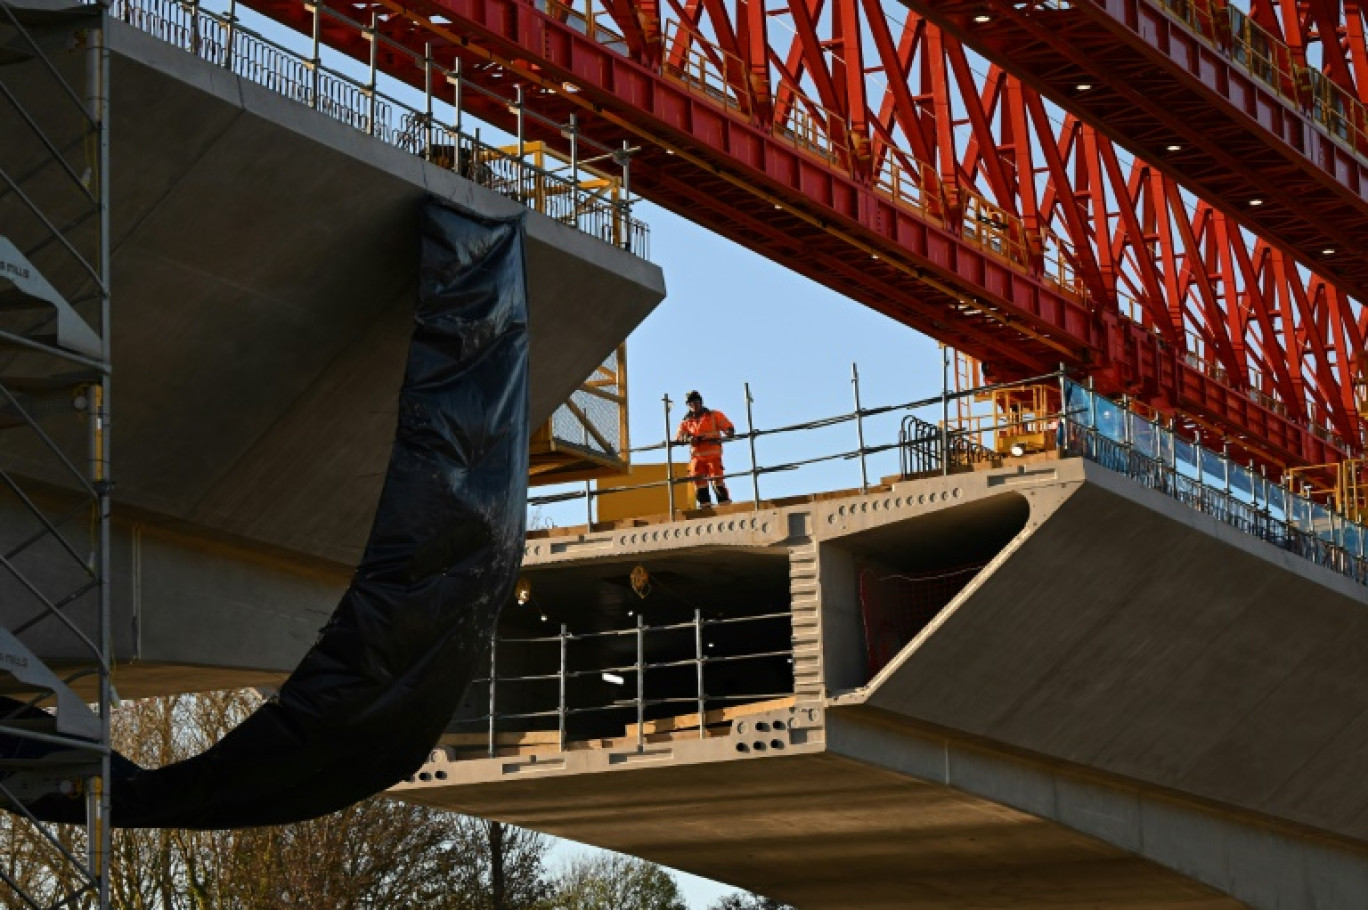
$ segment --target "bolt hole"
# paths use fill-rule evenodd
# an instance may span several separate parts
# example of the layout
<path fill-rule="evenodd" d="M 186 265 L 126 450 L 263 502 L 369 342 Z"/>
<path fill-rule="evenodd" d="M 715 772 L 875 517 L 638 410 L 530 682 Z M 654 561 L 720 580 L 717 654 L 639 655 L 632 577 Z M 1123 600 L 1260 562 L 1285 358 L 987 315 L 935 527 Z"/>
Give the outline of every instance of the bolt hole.
<path fill-rule="evenodd" d="M 762 741 L 756 741 L 753 745 L 754 750 L 758 752 L 762 752 L 766 750 L 766 744 Z"/>
<path fill-rule="evenodd" d="M 736 751 L 743 753 L 749 752 L 750 750 L 748 745 L 744 743 L 737 743 L 736 746 Z"/>
<path fill-rule="evenodd" d="M 775 739 L 770 741 L 770 747 L 776 750 L 782 750 L 785 746 L 784 742 L 778 739 Z"/>

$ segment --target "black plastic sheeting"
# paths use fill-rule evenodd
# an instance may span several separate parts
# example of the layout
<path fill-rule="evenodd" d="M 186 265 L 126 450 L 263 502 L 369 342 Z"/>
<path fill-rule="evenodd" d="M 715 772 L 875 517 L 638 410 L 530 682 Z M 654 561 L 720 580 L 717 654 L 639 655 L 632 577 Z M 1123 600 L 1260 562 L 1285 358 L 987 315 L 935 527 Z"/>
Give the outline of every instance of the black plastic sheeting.
<path fill-rule="evenodd" d="M 326 814 L 381 791 L 416 772 L 443 731 L 472 678 L 484 667 L 497 612 L 510 598 L 523 547 L 528 456 L 528 337 L 522 220 L 483 220 L 431 200 L 423 205 L 418 308 L 399 406 L 398 428 L 371 536 L 350 586 L 317 642 L 275 696 L 201 755 L 158 769 L 143 769 L 118 756 L 111 786 L 112 824 L 117 827 L 223 828 L 287 823 Z M 85 819 L 84 799 L 49 795 L 27 806 L 41 820 L 77 823 Z"/>

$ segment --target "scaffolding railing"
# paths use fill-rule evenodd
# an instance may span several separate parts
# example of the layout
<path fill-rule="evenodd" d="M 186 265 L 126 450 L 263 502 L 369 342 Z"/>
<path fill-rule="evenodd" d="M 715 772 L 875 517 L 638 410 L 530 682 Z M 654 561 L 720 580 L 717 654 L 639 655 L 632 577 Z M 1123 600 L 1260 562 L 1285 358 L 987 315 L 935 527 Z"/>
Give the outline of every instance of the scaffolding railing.
<path fill-rule="evenodd" d="M 467 749 L 480 748 L 490 758 L 499 754 L 501 734 L 552 733 L 540 741 L 563 751 L 576 739 L 602 739 L 605 726 L 622 728 L 621 744 L 641 748 L 647 743 L 653 722 L 692 713 L 686 724 L 671 724 L 671 729 L 699 739 L 708 737 L 710 713 L 723 706 L 767 702 L 792 696 L 791 614 L 787 611 L 758 614 L 707 617 L 697 608 L 688 621 L 650 624 L 639 610 L 626 613 L 623 628 L 574 632 L 568 623 L 560 623 L 555 635 L 495 635 L 491 642 L 488 676 L 473 681 L 475 697 L 488 707 L 481 713 L 467 713 L 452 723 L 452 731 L 480 731 L 484 741 L 477 747 L 467 732 L 463 743 Z M 768 691 L 709 688 L 709 667 L 750 663 L 786 661 L 788 684 Z M 743 628 L 764 623 L 784 623 L 785 632 L 761 640 L 784 641 L 788 646 L 752 648 L 753 635 L 730 635 L 719 649 L 711 632 L 724 627 Z M 618 698 L 576 697 L 579 681 L 600 682 L 591 691 L 618 693 Z M 523 667 L 518 672 L 503 670 L 511 647 L 521 650 Z M 578 733 L 574 728 L 579 719 L 589 719 L 590 734 Z M 625 650 L 635 655 L 627 662 L 612 658 Z"/>
<path fill-rule="evenodd" d="M 1295 471 L 1275 477 L 1235 461 L 1224 442 L 1219 451 L 1203 445 L 1200 431 L 1191 431 L 1191 439 L 1154 417 L 1144 416 L 1133 402 L 1115 403 L 1068 379 L 1062 372 L 1006 383 L 951 390 L 948 380 L 940 395 L 891 406 L 861 407 L 858 370 L 851 370 L 857 406 L 844 414 L 770 428 L 755 427 L 747 386 L 747 427 L 733 437 L 721 440 L 722 445 L 748 444 L 751 459 L 747 469 L 725 473 L 723 481 L 749 477 L 754 496 L 751 509 L 763 508 L 759 481 L 767 475 L 827 462 L 856 462 L 860 471 L 859 492 L 870 488 L 866 459 L 875 454 L 896 451 L 900 464 L 899 480 L 1003 464 L 1006 459 L 1054 449 L 1064 456 L 1083 457 L 1122 473 L 1241 530 L 1368 585 L 1368 528 L 1330 505 L 1316 500 Z M 675 488 L 694 479 L 674 474 L 672 453 L 679 444 L 669 440 L 633 449 L 634 453 L 665 451 L 671 479 L 597 489 L 591 487 L 529 499 L 532 506 L 577 499 L 586 501 L 586 527 L 593 527 L 593 504 L 598 497 L 655 488 L 668 490 L 668 511 L 659 518 L 665 521 L 689 520 L 698 514 L 676 508 Z M 756 456 L 756 439 L 841 425 L 854 428 L 854 446 L 806 458 L 763 465 Z M 965 417 L 956 406 L 959 401 L 1008 401 L 1013 393 L 1054 403 L 1050 412 Z M 902 414 L 896 439 L 886 442 L 866 439 L 866 421 L 879 415 L 922 411 L 938 407 L 942 419 L 935 423 L 910 413 Z M 1046 443 L 1037 449 L 1002 443 L 1023 438 L 1023 428 Z M 665 396 L 665 425 L 670 429 L 670 399 Z M 1052 395 L 1040 395 L 1040 388 L 1053 388 Z"/>
<path fill-rule="evenodd" d="M 1058 384 L 1058 373 L 970 390 L 944 390 L 940 395 L 891 405 L 865 407 L 860 403 L 861 385 L 858 369 L 853 366 L 851 372 L 855 409 L 846 413 L 771 427 L 756 426 L 750 385 L 745 386 L 746 427 L 731 437 L 718 440 L 725 447 L 746 446 L 750 458 L 747 468 L 722 474 L 722 481 L 749 480 L 754 510 L 763 507 L 761 480 L 767 476 L 823 465 L 852 463 L 859 470 L 858 488 L 864 492 L 871 488 L 870 460 L 881 453 L 901 460 L 901 478 L 936 470 L 945 473 L 1001 458 L 980 443 L 979 438 L 1017 426 L 1006 417 L 996 423 L 977 421 L 971 426 L 958 424 L 950 415 L 955 402 L 993 389 L 1024 388 L 1044 382 Z M 675 464 L 687 458 L 688 443 L 677 442 L 668 435 L 665 440 L 629 449 L 630 457 L 657 452 L 665 455 L 668 479 L 594 489 L 588 482 L 580 489 L 531 497 L 528 504 L 534 507 L 576 500 L 584 501 L 586 524 L 594 524 L 594 504 L 599 498 L 646 490 L 665 490 L 667 520 L 683 519 L 676 488 L 694 481 L 690 475 L 675 473 Z M 851 446 L 802 458 L 789 458 L 769 465 L 760 461 L 757 443 L 761 440 L 843 426 L 851 429 Z M 902 418 L 902 422 L 887 441 L 868 441 L 865 431 L 873 418 Z M 664 422 L 668 434 L 673 428 L 673 401 L 663 396 Z M 917 412 L 938 411 L 940 419 L 935 423 L 914 416 Z M 937 438 L 932 444 L 926 441 L 927 427 L 935 427 Z M 950 458 L 941 457 L 948 448 Z"/>
<path fill-rule="evenodd" d="M 317 2 L 304 7 L 314 18 L 312 55 L 306 56 L 244 27 L 238 20 L 236 0 L 229 0 L 225 14 L 209 11 L 197 0 L 114 0 L 113 15 L 136 28 L 391 145 L 424 158 L 559 221 L 644 258 L 649 258 L 649 227 L 631 214 L 630 171 L 631 148 L 602 148 L 579 132 L 575 118 L 564 124 L 546 120 L 523 105 L 520 87 L 505 98 L 464 78 L 459 63 L 450 69 L 384 35 L 372 20 L 368 25 Z M 346 28 L 364 36 L 373 48 L 365 79 L 359 79 L 322 63 L 320 38 L 326 22 L 327 29 Z M 480 140 L 480 130 L 465 131 L 464 110 L 475 99 L 518 111 L 513 150 Z M 396 93 L 383 90 L 377 55 L 382 44 L 387 58 L 407 60 L 424 79 L 421 106 L 400 100 Z M 530 119 L 569 137 L 572 154 L 564 167 L 538 167 L 524 137 Z"/>

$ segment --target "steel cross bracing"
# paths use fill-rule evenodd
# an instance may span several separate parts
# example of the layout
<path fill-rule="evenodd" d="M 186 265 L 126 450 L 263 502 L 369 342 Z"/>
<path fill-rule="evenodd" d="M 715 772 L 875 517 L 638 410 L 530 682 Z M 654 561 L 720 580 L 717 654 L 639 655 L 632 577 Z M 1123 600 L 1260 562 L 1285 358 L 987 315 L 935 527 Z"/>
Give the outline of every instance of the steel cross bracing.
<path fill-rule="evenodd" d="M 1360 298 L 1368 289 L 1368 120 L 1357 85 L 1365 79 L 1364 21 L 1359 4 L 1324 0 L 1297 3 L 1257 0 L 1243 10 L 1221 0 L 1093 0 L 1017 3 L 1006 0 L 905 0 L 978 50 L 1266 236 L 1277 241 Z"/>
<path fill-rule="evenodd" d="M 111 311 L 109 52 L 105 40 L 107 17 L 104 6 L 0 0 L 0 197 L 0 675 L 7 700 L 0 708 L 0 732 L 6 741 L 0 772 L 0 821 L 7 857 L 0 871 L 0 902 L 9 908 L 110 907 L 110 795 L 113 634 L 111 619 L 111 492 L 109 447 Z M 32 799 L 55 791 L 84 794 L 87 821 L 83 828 L 42 823 L 25 808 Z"/>
<path fill-rule="evenodd" d="M 551 0 L 381 0 L 335 7 L 356 21 L 372 21 L 384 39 L 422 50 L 474 83 L 523 90 L 529 138 L 564 145 L 571 113 L 581 134 L 630 150 L 633 191 L 982 360 L 1002 379 L 1068 367 L 1091 377 L 1105 394 L 1129 394 L 1228 436 L 1259 461 L 1274 465 L 1336 461 L 1361 447 L 1354 357 L 1362 350 L 1366 317 L 1344 290 L 1295 263 L 1283 250 L 1243 231 L 1227 213 L 1183 194 L 1161 170 L 1120 154 L 1104 136 L 1057 108 L 914 12 L 872 0 L 803 0 L 788 6 L 751 0 L 601 0 L 573 9 Z M 250 0 L 251 6 L 305 33 L 314 19 L 300 0 Z M 421 85 L 423 70 L 379 43 L 380 65 L 399 79 Z M 372 43 L 350 32 L 325 30 L 322 40 L 367 60 Z M 497 125 L 511 125 L 519 112 L 507 106 L 475 103 L 472 113 Z"/>

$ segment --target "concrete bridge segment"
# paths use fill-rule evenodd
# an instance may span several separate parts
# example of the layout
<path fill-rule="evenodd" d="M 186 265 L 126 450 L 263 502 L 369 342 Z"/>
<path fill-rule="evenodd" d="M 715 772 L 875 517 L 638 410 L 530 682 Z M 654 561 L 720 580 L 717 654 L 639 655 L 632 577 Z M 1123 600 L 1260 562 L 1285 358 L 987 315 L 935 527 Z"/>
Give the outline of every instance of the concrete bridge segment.
<path fill-rule="evenodd" d="M 160 690 L 174 666 L 197 667 L 178 687 L 242 683 L 287 670 L 311 642 L 362 550 L 387 459 L 416 290 L 418 204 L 429 193 L 476 213 L 498 217 L 525 214 L 531 323 L 531 420 L 542 423 L 663 298 L 660 268 L 115 20 L 108 31 L 112 58 L 113 445 L 116 509 L 115 596 L 118 658 L 130 662 L 115 681 L 127 695 Z M 37 442 L 18 431 L 0 435 L 0 455 L 7 470 L 50 485 L 54 502 L 66 480 Z M 54 168 L 37 168 L 41 148 L 7 128 L 0 143 L 8 173 L 27 174 L 26 191 L 41 199 L 63 179 Z M 35 110 L 51 104 L 52 84 L 32 60 L 0 70 L 8 88 Z M 83 54 L 70 52 L 73 35 L 58 28 L 43 37 L 75 86 L 84 86 Z M 35 241 L 29 220 L 10 196 L 0 200 L 0 230 L 23 249 Z M 0 624 L 16 625 L 33 607 L 0 581 Z M 57 441 L 78 449 L 85 425 L 74 415 L 44 424 Z M 0 546 L 27 533 L 11 501 L 0 499 Z M 40 654 L 57 659 L 71 644 L 38 627 L 27 637 Z M 27 554 L 28 570 L 43 573 L 42 548 Z M 46 249 L 33 261 L 59 267 Z"/>
<path fill-rule="evenodd" d="M 401 795 L 613 847 L 812 907 L 1346 908 L 1368 907 L 1368 793 L 1358 773 L 1368 731 L 1363 588 L 1083 461 L 1040 461 L 993 471 L 918 480 L 860 496 L 528 540 L 527 572 L 541 591 L 601 628 L 618 624 L 631 597 L 619 577 L 642 561 L 687 602 L 788 612 L 793 703 L 731 718 L 717 730 L 657 734 L 641 747 L 613 737 L 475 758 L 447 743 Z M 511 214 L 517 205 L 119 24 L 109 34 L 114 58 L 115 442 L 118 517 L 115 540 L 116 682 L 125 695 L 273 680 L 307 648 L 360 550 L 388 444 L 412 287 L 415 202 L 429 191 L 480 213 Z M 533 310 L 533 419 L 542 420 L 664 294 L 658 269 L 532 213 L 528 257 Z M 945 608 L 872 677 L 859 592 L 861 572 L 920 574 L 983 565 Z M 29 445 L 0 437 L 6 465 L 62 490 Z M 13 628 L 31 612 L 11 588 L 0 588 L 0 623 Z M 0 502 L 0 547 L 24 536 L 13 501 Z M 39 546 L 25 555 L 40 576 L 53 555 Z M 29 636 L 60 658 L 62 645 L 39 627 Z M 29 86 L 17 65 L 3 75 L 21 97 Z M 61 439 L 83 432 L 75 420 L 53 425 Z M 20 223 L 0 206 L 0 226 Z"/>
<path fill-rule="evenodd" d="M 578 592 L 573 610 L 595 616 L 620 607 L 584 580 L 667 564 L 680 576 L 686 554 L 727 553 L 718 564 L 736 567 L 747 550 L 789 551 L 795 702 L 791 708 L 732 720 L 701 739 L 697 728 L 637 746 L 631 738 L 508 751 L 491 758 L 447 744 L 399 795 L 565 835 L 762 891 L 802 907 L 1356 908 L 1368 905 L 1368 834 L 1360 825 L 1367 789 L 1357 777 L 1368 698 L 1359 652 L 1368 590 L 1086 461 L 1046 460 L 996 470 L 899 483 L 886 490 L 755 512 L 739 509 L 690 521 L 530 539 L 524 568 L 534 587 Z M 914 574 L 980 560 L 987 565 L 871 679 L 857 584 L 861 570 Z M 710 585 L 702 563 L 688 596 L 702 598 Z M 758 736 L 759 722 L 779 719 L 789 730 Z"/>

